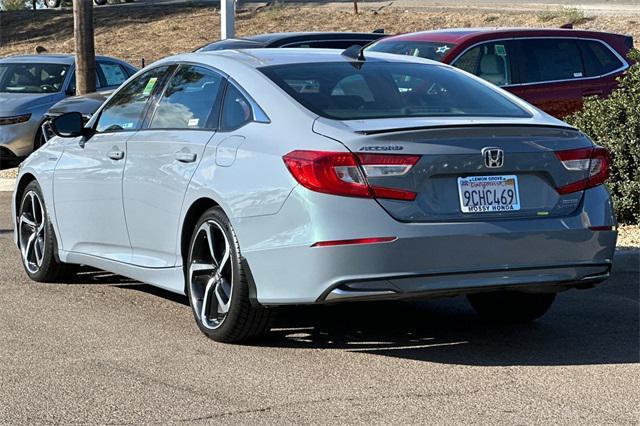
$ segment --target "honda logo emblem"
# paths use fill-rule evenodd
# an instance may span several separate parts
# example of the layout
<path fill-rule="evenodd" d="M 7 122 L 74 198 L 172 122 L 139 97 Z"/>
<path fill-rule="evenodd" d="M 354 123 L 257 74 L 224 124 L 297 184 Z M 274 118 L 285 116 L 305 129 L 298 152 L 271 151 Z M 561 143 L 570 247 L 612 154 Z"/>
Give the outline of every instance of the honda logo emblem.
<path fill-rule="evenodd" d="M 501 148 L 487 147 L 482 149 L 482 154 L 484 159 L 484 163 L 487 168 L 499 168 L 503 166 L 504 162 L 504 152 Z"/>

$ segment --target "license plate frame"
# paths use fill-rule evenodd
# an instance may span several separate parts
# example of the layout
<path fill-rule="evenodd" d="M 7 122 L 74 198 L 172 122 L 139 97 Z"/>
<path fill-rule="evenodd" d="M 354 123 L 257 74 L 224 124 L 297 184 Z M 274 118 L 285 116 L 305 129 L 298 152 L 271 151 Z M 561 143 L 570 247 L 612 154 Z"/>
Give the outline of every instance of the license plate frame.
<path fill-rule="evenodd" d="M 488 176 L 479 176 L 457 177 L 457 186 L 460 209 L 463 214 L 499 213 L 519 211 L 521 202 L 518 183 L 518 177 L 515 175 L 492 175 Z M 513 191 L 513 194 L 509 192 L 509 190 Z"/>

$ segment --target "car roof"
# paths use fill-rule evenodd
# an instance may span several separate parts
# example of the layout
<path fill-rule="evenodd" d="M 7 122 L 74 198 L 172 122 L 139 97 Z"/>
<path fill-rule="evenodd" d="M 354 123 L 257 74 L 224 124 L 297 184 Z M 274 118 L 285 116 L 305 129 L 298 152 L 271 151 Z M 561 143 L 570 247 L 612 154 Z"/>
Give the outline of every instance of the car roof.
<path fill-rule="evenodd" d="M 250 67 L 257 68 L 269 66 L 303 63 L 336 62 L 349 62 L 353 60 L 341 54 L 345 51 L 338 49 L 327 49 L 319 48 L 315 49 L 295 48 L 284 49 L 274 48 L 262 48 L 258 49 L 224 50 L 199 52 L 182 54 L 162 59 L 157 63 L 174 62 L 190 62 L 197 61 L 207 64 L 213 65 L 221 59 L 243 64 Z M 367 52 L 364 57 L 369 61 L 430 63 L 442 65 L 438 62 L 416 57 L 376 52 Z"/>
<path fill-rule="evenodd" d="M 499 37 L 514 36 L 536 36 L 569 37 L 598 38 L 612 36 L 619 36 L 619 34 L 585 30 L 568 29 L 558 28 L 523 28 L 515 27 L 511 28 L 485 27 L 477 28 L 455 28 L 434 30 L 403 34 L 388 37 L 386 40 L 425 41 L 433 41 L 458 44 L 473 38 L 493 34 Z"/>
<path fill-rule="evenodd" d="M 359 32 L 280 32 L 255 35 L 239 38 L 233 38 L 215 41 L 195 49 L 195 51 L 206 50 L 217 50 L 247 48 L 257 48 L 280 47 L 287 44 L 297 42 L 313 42 L 330 41 L 351 40 L 353 39 L 368 42 L 374 41 L 387 35 L 381 32 L 373 32 L 369 33 Z"/>
<path fill-rule="evenodd" d="M 371 37 L 375 38 L 384 36 L 383 33 L 350 32 L 349 32 L 282 32 L 278 33 L 263 34 L 245 37 L 246 40 L 251 40 L 268 44 L 277 41 L 281 41 L 290 39 L 309 38 L 320 40 L 328 38 L 347 39 L 354 37 Z"/>
<path fill-rule="evenodd" d="M 29 55 L 16 55 L 0 58 L 0 63 L 36 63 L 59 64 L 73 65 L 75 62 L 75 55 L 69 54 L 33 54 Z M 97 55 L 95 59 L 114 61 L 120 63 L 127 64 L 124 61 L 111 57 Z"/>

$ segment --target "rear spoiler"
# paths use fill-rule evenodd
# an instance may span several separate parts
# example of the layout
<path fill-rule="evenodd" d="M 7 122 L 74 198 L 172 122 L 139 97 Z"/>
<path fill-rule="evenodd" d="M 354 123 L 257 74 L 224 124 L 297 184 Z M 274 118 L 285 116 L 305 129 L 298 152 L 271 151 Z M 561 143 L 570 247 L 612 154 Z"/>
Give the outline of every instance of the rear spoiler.
<path fill-rule="evenodd" d="M 369 130 L 360 130 L 353 132 L 355 133 L 365 135 L 375 135 L 392 133 L 411 132 L 411 131 L 426 130 L 449 129 L 453 128 L 482 127 L 520 127 L 543 128 L 551 128 L 575 132 L 579 132 L 578 129 L 569 125 L 539 124 L 513 123 L 474 123 L 470 124 L 458 124 L 440 125 L 428 126 L 408 127 L 392 128 Z"/>

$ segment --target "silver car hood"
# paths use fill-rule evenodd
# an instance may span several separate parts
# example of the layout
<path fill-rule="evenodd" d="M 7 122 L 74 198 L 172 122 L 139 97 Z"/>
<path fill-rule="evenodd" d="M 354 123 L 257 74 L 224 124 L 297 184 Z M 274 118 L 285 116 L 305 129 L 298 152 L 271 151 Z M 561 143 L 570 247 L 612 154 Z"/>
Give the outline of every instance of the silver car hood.
<path fill-rule="evenodd" d="M 12 93 L 0 92 L 0 116 L 9 116 L 26 113 L 40 106 L 55 103 L 65 97 L 64 93 L 59 92 L 48 94 L 43 94 L 39 93 L 35 94 Z"/>

